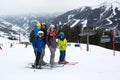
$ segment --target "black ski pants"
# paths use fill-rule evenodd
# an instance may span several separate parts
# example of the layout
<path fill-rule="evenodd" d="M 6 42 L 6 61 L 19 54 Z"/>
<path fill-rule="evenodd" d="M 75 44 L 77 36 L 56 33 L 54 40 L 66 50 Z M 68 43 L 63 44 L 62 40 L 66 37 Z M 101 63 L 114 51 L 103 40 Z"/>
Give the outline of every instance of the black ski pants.
<path fill-rule="evenodd" d="M 41 52 L 37 52 L 36 54 L 35 52 L 36 56 L 35 64 L 36 66 L 40 63 L 39 62 L 41 56 Z"/>

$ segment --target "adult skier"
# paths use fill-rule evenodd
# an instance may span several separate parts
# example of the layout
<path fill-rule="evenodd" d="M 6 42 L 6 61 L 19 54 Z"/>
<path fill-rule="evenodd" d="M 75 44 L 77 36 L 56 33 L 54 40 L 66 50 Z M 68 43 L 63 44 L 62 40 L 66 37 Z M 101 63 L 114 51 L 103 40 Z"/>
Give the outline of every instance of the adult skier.
<path fill-rule="evenodd" d="M 51 67 L 55 67 L 54 59 L 55 57 L 55 53 L 57 45 L 56 38 L 57 33 L 54 25 L 52 23 L 49 28 L 47 33 L 46 42 L 48 46 L 51 53 L 50 58 L 50 65 Z"/>
<path fill-rule="evenodd" d="M 40 31 L 41 27 L 40 21 L 39 23 L 38 21 L 34 27 L 34 33 L 37 38 L 38 31 Z"/>
<path fill-rule="evenodd" d="M 43 65 L 45 65 L 46 64 L 44 60 L 43 59 L 45 54 L 45 50 L 46 40 L 47 32 L 47 28 L 46 23 L 42 23 L 41 27 L 41 31 L 45 32 L 44 33 L 44 38 L 43 36 L 45 43 L 43 49 L 42 47 L 42 52 L 41 56 L 40 61 L 39 63 Z"/>
<path fill-rule="evenodd" d="M 39 32 L 41 30 L 41 26 L 40 22 L 36 22 L 36 23 L 33 30 L 30 32 L 30 38 L 29 39 L 31 44 L 35 38 L 36 37 L 37 37 L 38 30 Z"/>

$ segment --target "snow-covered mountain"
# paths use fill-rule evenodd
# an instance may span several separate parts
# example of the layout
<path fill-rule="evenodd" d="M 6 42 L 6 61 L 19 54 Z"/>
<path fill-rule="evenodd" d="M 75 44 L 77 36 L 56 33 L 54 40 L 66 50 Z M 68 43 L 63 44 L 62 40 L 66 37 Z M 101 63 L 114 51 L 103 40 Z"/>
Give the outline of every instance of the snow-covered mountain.
<path fill-rule="evenodd" d="M 53 20 L 53 22 L 59 25 L 64 25 L 66 24 L 71 26 L 72 27 L 76 25 L 80 25 L 84 27 L 118 27 L 116 28 L 120 30 L 120 3 L 118 2 L 108 3 L 106 2 L 99 5 L 90 7 L 89 6 L 81 7 L 82 8 L 72 10 L 65 13 L 57 17 Z"/>
<path fill-rule="evenodd" d="M 13 25 L 13 24 L 6 21 L 0 18 L 0 36 L 5 38 L 18 39 L 19 39 L 20 35 L 21 36 L 21 40 L 23 40 L 23 37 L 25 41 L 27 37 L 26 32 L 25 30 L 20 27 L 16 25 Z"/>
<path fill-rule="evenodd" d="M 20 15 L 6 16 L 1 16 L 1 18 L 15 25 L 19 26 L 24 29 L 28 31 L 28 32 L 31 31 L 31 28 L 32 30 L 34 26 L 37 21 L 40 21 L 42 23 L 43 22 L 47 22 L 45 23 L 49 24 L 50 20 L 54 18 L 58 15 L 60 15 L 56 13 L 50 14 L 51 13 L 46 13 L 44 14 L 28 14 Z"/>
<path fill-rule="evenodd" d="M 42 15 L 38 14 L 40 15 L 36 14 L 22 15 L 16 15 L 10 16 L 12 15 L 8 16 L 0 16 L 0 36 L 4 37 L 8 37 L 6 38 L 13 36 L 18 39 L 19 37 L 19 34 L 22 34 L 20 35 L 22 38 L 22 36 L 28 39 L 30 32 L 33 28 L 36 22 L 39 21 L 42 23 L 42 22 L 46 22 L 47 24 L 51 24 L 49 23 L 51 19 L 52 19 L 58 15 L 60 14 L 55 14 L 57 13 L 53 14 L 40 14 Z"/>

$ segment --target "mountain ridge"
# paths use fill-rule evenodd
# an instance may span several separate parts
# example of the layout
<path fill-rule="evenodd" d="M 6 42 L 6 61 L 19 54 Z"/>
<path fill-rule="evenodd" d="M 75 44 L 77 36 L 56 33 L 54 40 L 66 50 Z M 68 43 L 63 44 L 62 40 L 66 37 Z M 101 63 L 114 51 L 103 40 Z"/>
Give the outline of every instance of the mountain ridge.
<path fill-rule="evenodd" d="M 82 25 L 82 27 L 84 26 L 88 27 L 92 26 L 90 27 L 100 27 L 109 28 L 113 27 L 119 30 L 120 32 L 120 3 L 116 1 L 111 3 L 106 2 L 99 4 L 101 5 L 94 6 L 90 7 L 92 6 L 84 6 L 77 9 L 74 9 L 63 14 L 59 16 L 54 19 L 53 20 L 52 22 L 58 25 L 62 26 L 66 25 L 66 24 L 71 26 L 72 25 L 77 22 L 76 26 L 77 25 Z M 85 21 L 87 21 L 87 23 L 85 24 L 82 23 Z M 78 21 L 79 19 L 79 23 Z"/>

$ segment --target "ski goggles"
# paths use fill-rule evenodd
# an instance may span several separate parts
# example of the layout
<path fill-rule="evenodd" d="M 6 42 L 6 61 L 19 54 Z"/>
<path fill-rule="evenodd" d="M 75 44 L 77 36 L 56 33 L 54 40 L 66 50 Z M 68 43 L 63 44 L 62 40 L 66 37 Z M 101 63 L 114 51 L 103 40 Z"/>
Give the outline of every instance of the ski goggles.
<path fill-rule="evenodd" d="M 45 35 L 43 33 L 39 33 L 38 36 L 41 37 Z"/>

